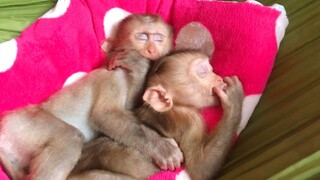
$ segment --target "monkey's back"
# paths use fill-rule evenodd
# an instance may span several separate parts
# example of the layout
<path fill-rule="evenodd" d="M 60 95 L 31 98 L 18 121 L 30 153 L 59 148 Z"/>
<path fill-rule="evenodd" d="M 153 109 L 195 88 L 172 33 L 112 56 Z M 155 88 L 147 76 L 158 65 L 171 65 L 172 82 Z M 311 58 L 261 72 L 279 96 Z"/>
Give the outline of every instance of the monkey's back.
<path fill-rule="evenodd" d="M 109 71 L 103 68 L 100 68 L 95 70 L 76 82 L 67 86 L 52 96 L 46 101 L 41 106 L 60 119 L 80 130 L 85 137 L 85 141 L 91 140 L 97 136 L 97 132 L 94 131 L 89 124 L 92 106 L 108 108 L 111 107 L 124 108 L 127 94 L 128 84 L 129 83 L 126 70 L 118 68 L 113 71 Z M 95 104 L 93 105 L 94 100 Z"/>

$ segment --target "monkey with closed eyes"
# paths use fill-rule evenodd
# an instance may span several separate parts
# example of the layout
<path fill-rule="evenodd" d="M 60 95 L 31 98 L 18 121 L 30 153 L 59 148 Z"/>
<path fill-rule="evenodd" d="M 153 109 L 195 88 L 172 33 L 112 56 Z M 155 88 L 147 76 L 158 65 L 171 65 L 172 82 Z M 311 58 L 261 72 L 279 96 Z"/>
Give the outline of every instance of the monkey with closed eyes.
<path fill-rule="evenodd" d="M 154 162 L 162 169 L 179 167 L 183 157 L 180 150 L 173 141 L 162 137 L 155 131 L 138 121 L 132 110 L 136 102 L 136 98 L 141 92 L 152 60 L 156 60 L 170 51 L 172 40 L 172 30 L 158 15 L 136 15 L 127 16 L 119 25 L 119 32 L 112 44 L 112 49 L 107 54 L 111 60 L 107 68 L 104 67 L 93 71 L 76 82 L 65 87 L 40 104 L 32 105 L 5 113 L 1 116 L 0 127 L 0 161 L 10 178 L 15 180 L 19 179 L 60 180 L 66 179 L 80 157 L 83 143 L 93 139 L 102 134 L 126 146 L 136 149 Z M 106 69 L 115 69 L 110 71 Z"/>
<path fill-rule="evenodd" d="M 159 133 L 165 137 L 172 138 L 177 142 L 184 155 L 185 162 L 184 165 L 191 179 L 200 180 L 212 179 L 219 169 L 223 162 L 232 144 L 232 140 L 240 122 L 243 96 L 243 91 L 241 83 L 237 77 L 230 77 L 222 78 L 213 72 L 207 56 L 201 53 L 192 51 L 186 51 L 177 53 L 164 57 L 159 64 L 151 73 L 148 79 L 147 89 L 143 96 L 145 102 L 142 106 L 138 108 L 137 117 L 147 126 L 154 128 Z M 84 148 L 82 156 L 71 176 L 76 179 L 114 177 L 112 178 L 128 176 L 134 179 L 144 179 L 161 170 L 141 153 L 132 148 L 124 146 L 107 137 L 102 137 L 87 144 Z M 214 131 L 208 134 L 205 133 L 205 128 L 201 114 L 201 109 L 205 107 L 217 105 L 221 102 L 224 112 L 223 117 Z"/>
<path fill-rule="evenodd" d="M 222 165 L 232 145 L 233 139 L 241 119 L 242 104 L 244 96 L 242 84 L 236 76 L 227 77 L 223 78 L 213 72 L 209 60 L 208 54 L 213 53 L 213 45 L 207 46 L 208 42 L 204 36 L 204 48 L 200 50 L 181 50 L 166 56 L 157 61 L 147 78 L 147 88 L 143 95 L 144 104 L 137 108 L 136 115 L 143 124 L 152 128 L 164 137 L 172 138 L 176 141 L 184 155 L 184 166 L 188 175 L 194 180 L 208 180 L 213 179 Z M 151 159 L 147 158 L 144 154 L 130 147 L 125 146 L 107 137 L 101 137 L 92 141 L 85 145 L 81 158 L 75 168 L 70 175 L 68 179 L 145 179 L 161 170 L 152 163 Z M 208 134 L 205 130 L 205 125 L 201 113 L 201 109 L 206 107 L 218 105 L 219 103 L 222 107 L 224 112 L 221 120 L 213 131 Z M 190 34 L 200 26 L 194 25 L 190 25 L 191 33 L 187 30 L 185 35 Z M 179 37 L 177 41 L 182 41 Z"/>

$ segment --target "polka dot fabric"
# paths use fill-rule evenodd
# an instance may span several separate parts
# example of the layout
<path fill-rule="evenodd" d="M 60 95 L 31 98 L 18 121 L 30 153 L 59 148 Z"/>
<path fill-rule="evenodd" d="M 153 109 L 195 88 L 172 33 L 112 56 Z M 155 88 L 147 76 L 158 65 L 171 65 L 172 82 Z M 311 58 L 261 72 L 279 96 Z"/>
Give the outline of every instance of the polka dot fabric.
<path fill-rule="evenodd" d="M 223 76 L 238 75 L 243 83 L 246 95 L 241 126 L 238 133 L 245 127 L 247 122 L 260 98 L 272 68 L 279 44 L 283 37 L 288 21 L 283 7 L 277 4 L 271 7 L 263 6 L 251 0 L 242 3 L 207 0 L 192 0 L 188 1 L 180 0 L 143 0 L 137 1 L 115 0 L 104 1 L 76 0 L 58 0 L 56 6 L 41 17 L 23 31 L 19 37 L 0 44 L 0 113 L 25 106 L 29 104 L 38 104 L 67 84 L 72 83 L 90 71 L 103 65 L 106 60 L 104 54 L 100 48 L 105 38 L 112 36 L 112 27 L 124 17 L 132 13 L 156 13 L 160 15 L 174 27 L 175 37 L 181 28 L 190 22 L 195 21 L 200 22 L 208 28 L 215 42 L 215 52 L 211 61 L 215 71 Z M 203 113 L 209 129 L 214 128 L 222 113 L 221 107 L 205 109 Z M 161 172 L 151 177 L 152 180 L 161 179 L 187 179 L 188 175 L 182 168 L 172 172 L 167 171 Z M 4 172 L 0 170 L 0 180 L 8 179 Z"/>

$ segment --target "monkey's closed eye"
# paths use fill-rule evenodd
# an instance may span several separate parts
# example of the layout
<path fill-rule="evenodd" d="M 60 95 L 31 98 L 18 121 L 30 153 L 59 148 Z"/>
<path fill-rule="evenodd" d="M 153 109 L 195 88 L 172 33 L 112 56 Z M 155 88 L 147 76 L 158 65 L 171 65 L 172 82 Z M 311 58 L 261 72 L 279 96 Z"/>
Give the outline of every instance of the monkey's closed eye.
<path fill-rule="evenodd" d="M 153 36 L 152 40 L 155 41 L 162 42 L 164 39 L 164 35 L 159 33 L 154 33 Z"/>
<path fill-rule="evenodd" d="M 135 38 L 138 40 L 143 41 L 147 41 L 148 39 L 148 35 L 145 33 L 137 33 L 136 35 L 135 33 Z"/>
<path fill-rule="evenodd" d="M 204 78 L 207 74 L 209 71 L 209 70 L 205 64 L 199 64 L 196 70 L 196 71 L 199 76 L 200 77 Z"/>

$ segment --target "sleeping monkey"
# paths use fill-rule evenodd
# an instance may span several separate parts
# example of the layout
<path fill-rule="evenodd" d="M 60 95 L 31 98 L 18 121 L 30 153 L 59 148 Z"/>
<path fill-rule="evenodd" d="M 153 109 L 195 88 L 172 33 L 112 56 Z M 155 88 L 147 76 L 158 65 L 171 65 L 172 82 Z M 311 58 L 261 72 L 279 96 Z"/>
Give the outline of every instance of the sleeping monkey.
<path fill-rule="evenodd" d="M 196 51 L 181 51 L 162 58 L 155 66 L 148 77 L 147 84 L 147 88 L 143 96 L 144 104 L 138 108 L 136 114 L 139 120 L 147 126 L 151 127 L 163 136 L 169 138 L 173 138 L 178 144 L 184 155 L 184 165 L 189 176 L 194 180 L 207 180 L 211 179 L 215 176 L 225 159 L 232 144 L 232 141 L 240 122 L 243 97 L 243 90 L 240 80 L 235 76 L 222 78 L 213 72 L 207 56 Z M 135 149 L 116 142 L 108 137 L 102 137 L 85 144 L 82 155 L 77 165 L 71 174 L 69 179 L 107 179 L 111 178 L 118 179 L 144 179 L 161 170 L 152 163 L 151 159 Z M 220 102 L 224 111 L 222 119 L 211 133 L 207 134 L 205 131 L 205 126 L 201 114 L 201 109 L 210 106 L 218 105 Z"/>
<path fill-rule="evenodd" d="M 109 69 L 126 64 L 129 68 L 117 68 L 112 71 L 102 68 L 95 70 L 73 84 L 65 87 L 42 103 L 38 105 L 32 105 L 3 114 L 0 123 L 0 160 L 9 176 L 15 180 L 19 179 L 60 180 L 66 179 L 80 157 L 83 143 L 93 139 L 103 134 L 124 145 L 134 148 L 149 157 L 162 169 L 179 167 L 183 157 L 180 150 L 173 141 L 162 137 L 153 130 L 141 124 L 131 110 L 135 105 L 135 100 L 140 94 L 143 89 L 145 78 L 150 66 L 150 60 L 155 60 L 169 52 L 172 41 L 172 29 L 157 15 L 132 15 L 125 19 L 120 26 L 123 33 L 113 45 L 117 49 L 111 49 L 110 58 L 116 59 L 115 64 L 109 64 Z"/>

